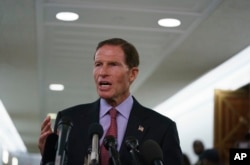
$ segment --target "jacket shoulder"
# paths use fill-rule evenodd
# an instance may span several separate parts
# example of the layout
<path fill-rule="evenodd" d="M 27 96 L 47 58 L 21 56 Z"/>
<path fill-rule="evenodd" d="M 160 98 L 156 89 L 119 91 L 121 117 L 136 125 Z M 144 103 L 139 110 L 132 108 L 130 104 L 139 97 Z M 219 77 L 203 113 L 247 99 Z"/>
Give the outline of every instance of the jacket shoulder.
<path fill-rule="evenodd" d="M 167 116 L 165 116 L 154 110 L 150 108 L 146 107 L 142 105 L 136 100 L 134 98 L 134 108 L 140 110 L 136 112 L 140 113 L 142 114 L 139 114 L 145 117 L 145 118 L 149 118 L 149 120 L 153 120 L 158 123 L 158 122 L 160 123 L 164 122 L 162 123 L 175 123 L 174 121 Z M 141 113 L 142 111 L 144 113 Z"/>

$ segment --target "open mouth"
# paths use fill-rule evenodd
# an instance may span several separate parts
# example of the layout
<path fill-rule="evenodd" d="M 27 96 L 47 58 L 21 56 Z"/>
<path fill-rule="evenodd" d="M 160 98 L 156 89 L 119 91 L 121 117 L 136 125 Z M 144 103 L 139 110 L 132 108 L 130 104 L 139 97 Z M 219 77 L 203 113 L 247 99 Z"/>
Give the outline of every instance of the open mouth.
<path fill-rule="evenodd" d="M 111 86 L 111 83 L 106 81 L 101 81 L 100 83 L 99 81 L 99 86 L 103 87 L 107 87 Z"/>

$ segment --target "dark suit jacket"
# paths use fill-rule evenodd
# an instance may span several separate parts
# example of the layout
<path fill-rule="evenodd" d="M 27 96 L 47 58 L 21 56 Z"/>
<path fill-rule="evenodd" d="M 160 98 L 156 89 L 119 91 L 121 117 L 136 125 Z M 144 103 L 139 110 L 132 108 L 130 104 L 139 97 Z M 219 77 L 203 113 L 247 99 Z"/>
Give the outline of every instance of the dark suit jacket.
<path fill-rule="evenodd" d="M 162 149 L 163 153 L 164 161 L 166 165 L 178 165 L 182 164 L 182 154 L 179 142 L 178 134 L 175 122 L 168 118 L 163 116 L 156 112 L 140 105 L 133 97 L 134 101 L 133 105 L 128 122 L 127 128 L 124 137 L 124 141 L 127 137 L 132 136 L 139 140 L 139 144 L 142 144 L 145 140 L 150 139 L 155 140 L 159 144 Z M 88 130 L 91 124 L 94 123 L 99 122 L 99 114 L 100 100 L 96 100 L 98 101 L 92 103 L 75 106 L 62 111 L 58 112 L 57 118 L 55 124 L 55 130 L 57 130 L 57 124 L 59 120 L 63 117 L 67 117 L 71 119 L 73 124 L 69 137 L 68 148 L 68 165 L 84 165 L 84 158 L 87 154 L 87 150 L 91 143 L 91 139 L 88 135 Z M 123 142 L 119 152 L 122 165 L 132 165 L 132 159 L 126 147 L 126 144 Z M 140 125 L 142 129 L 138 129 Z"/>

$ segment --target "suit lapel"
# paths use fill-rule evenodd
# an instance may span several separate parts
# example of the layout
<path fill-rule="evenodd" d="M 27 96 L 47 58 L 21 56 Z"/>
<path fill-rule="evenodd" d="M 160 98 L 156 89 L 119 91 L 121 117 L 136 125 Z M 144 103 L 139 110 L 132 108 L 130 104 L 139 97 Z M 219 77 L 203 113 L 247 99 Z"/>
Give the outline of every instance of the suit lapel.
<path fill-rule="evenodd" d="M 91 110 L 90 111 L 91 121 L 89 122 L 94 123 L 99 123 L 99 117 L 100 109 L 99 111 L 100 107 L 100 99 L 99 99 L 95 102 L 94 103 L 90 109 L 93 109 Z"/>
<path fill-rule="evenodd" d="M 97 101 L 79 109 L 80 113 L 79 111 L 78 122 L 80 127 L 78 128 L 77 133 L 80 134 L 76 136 L 82 139 L 79 141 L 82 141 L 84 145 L 82 146 L 88 146 L 84 148 L 85 152 L 84 150 L 85 155 L 87 155 L 87 150 L 91 143 L 91 140 L 93 140 L 89 137 L 88 132 L 89 129 L 91 124 L 94 123 L 98 123 L 99 121 L 99 100 Z"/>
<path fill-rule="evenodd" d="M 148 129 L 149 129 L 150 125 L 146 124 L 147 116 L 143 111 L 144 107 L 142 107 L 134 98 L 134 103 L 131 111 L 127 126 L 123 141 L 121 146 L 120 153 L 123 154 L 128 154 L 127 148 L 125 142 L 127 137 L 134 137 L 140 142 L 142 141 L 144 136 Z"/>

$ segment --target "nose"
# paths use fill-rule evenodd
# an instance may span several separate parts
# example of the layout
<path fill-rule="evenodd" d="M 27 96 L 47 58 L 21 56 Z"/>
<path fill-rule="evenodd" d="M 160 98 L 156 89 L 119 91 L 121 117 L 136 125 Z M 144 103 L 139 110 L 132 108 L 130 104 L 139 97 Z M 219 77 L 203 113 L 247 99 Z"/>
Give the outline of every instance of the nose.
<path fill-rule="evenodd" d="M 99 70 L 99 74 L 100 76 L 104 76 L 108 75 L 108 70 L 107 66 L 103 65 Z"/>

